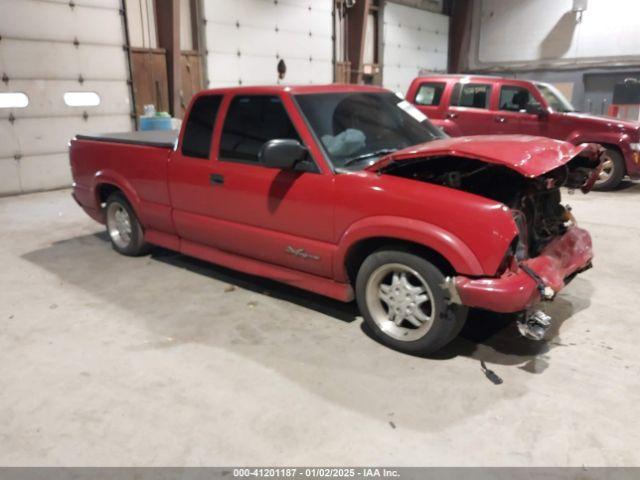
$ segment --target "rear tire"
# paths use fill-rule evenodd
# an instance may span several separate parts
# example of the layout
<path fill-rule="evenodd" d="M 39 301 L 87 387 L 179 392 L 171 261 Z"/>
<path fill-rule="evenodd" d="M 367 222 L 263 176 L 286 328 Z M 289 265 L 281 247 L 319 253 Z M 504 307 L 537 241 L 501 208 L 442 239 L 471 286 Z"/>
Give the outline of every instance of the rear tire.
<path fill-rule="evenodd" d="M 428 355 L 442 348 L 456 337 L 464 325 L 468 309 L 463 306 L 450 303 L 449 292 L 443 286 L 445 276 L 437 267 L 420 256 L 405 251 L 384 249 L 374 252 L 365 259 L 358 272 L 356 283 L 356 298 L 361 312 L 367 325 L 382 343 L 396 350 L 409 354 Z"/>
<path fill-rule="evenodd" d="M 131 256 L 137 256 L 145 254 L 148 249 L 148 245 L 144 240 L 144 233 L 135 213 L 127 200 L 123 194 L 119 192 L 114 192 L 107 199 L 104 211 L 107 231 L 113 247 L 116 251 L 124 255 Z"/>
<path fill-rule="evenodd" d="M 610 191 L 615 189 L 621 182 L 625 174 L 625 165 L 623 155 L 618 151 L 611 148 L 607 148 L 603 156 L 604 158 L 604 167 L 599 178 L 594 185 L 593 190 L 600 191 Z"/>

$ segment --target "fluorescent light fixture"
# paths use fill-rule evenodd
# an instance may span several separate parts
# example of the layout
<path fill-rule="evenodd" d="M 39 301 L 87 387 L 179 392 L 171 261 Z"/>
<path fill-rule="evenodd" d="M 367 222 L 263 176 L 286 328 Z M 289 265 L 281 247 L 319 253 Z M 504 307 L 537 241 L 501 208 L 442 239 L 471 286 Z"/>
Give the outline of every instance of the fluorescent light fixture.
<path fill-rule="evenodd" d="M 27 95 L 21 92 L 0 92 L 0 108 L 24 108 L 28 106 L 29 102 Z"/>
<path fill-rule="evenodd" d="M 66 92 L 63 96 L 65 104 L 68 106 L 75 107 L 96 106 L 100 104 L 100 96 L 95 92 Z"/>

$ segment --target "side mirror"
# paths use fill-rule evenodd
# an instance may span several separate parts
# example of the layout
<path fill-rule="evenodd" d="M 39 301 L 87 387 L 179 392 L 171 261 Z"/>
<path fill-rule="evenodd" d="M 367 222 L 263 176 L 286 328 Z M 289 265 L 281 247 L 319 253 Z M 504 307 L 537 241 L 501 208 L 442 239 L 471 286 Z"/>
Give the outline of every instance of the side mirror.
<path fill-rule="evenodd" d="M 540 104 L 536 102 L 537 103 L 531 103 L 527 104 L 526 109 L 526 113 L 532 114 L 534 115 L 543 116 L 547 113 L 545 109 Z"/>
<path fill-rule="evenodd" d="M 274 139 L 265 143 L 262 147 L 259 153 L 259 160 L 265 167 L 286 170 L 292 170 L 297 163 L 305 159 L 308 153 L 307 149 L 296 140 L 290 139 Z"/>

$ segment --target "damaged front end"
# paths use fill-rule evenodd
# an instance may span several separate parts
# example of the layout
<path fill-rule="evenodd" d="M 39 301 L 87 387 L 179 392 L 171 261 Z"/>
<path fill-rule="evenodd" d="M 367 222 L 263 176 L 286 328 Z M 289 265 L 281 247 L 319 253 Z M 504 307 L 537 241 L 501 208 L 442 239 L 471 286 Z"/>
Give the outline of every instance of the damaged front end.
<path fill-rule="evenodd" d="M 476 278 L 460 275 L 448 278 L 444 286 L 449 292 L 452 302 L 502 313 L 519 313 L 518 327 L 521 333 L 529 338 L 541 340 L 552 321 L 544 312 L 534 308 L 541 301 L 550 301 L 572 279 L 579 273 L 590 268 L 593 255 L 590 235 L 587 231 L 578 227 L 569 206 L 561 203 L 561 187 L 588 192 L 597 179 L 602 167 L 602 149 L 595 144 L 579 147 L 576 155 L 560 165 L 538 174 L 524 173 L 511 166 L 475 159 L 468 156 L 446 155 L 387 165 L 384 172 L 464 191 L 500 202 L 511 215 L 518 231 L 512 241 L 498 269 L 493 276 Z"/>

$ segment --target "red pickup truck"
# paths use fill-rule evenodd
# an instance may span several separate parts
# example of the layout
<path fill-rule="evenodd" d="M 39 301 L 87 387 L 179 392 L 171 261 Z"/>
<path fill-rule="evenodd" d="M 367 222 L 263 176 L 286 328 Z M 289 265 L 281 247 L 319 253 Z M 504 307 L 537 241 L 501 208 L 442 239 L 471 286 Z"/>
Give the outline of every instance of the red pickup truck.
<path fill-rule="evenodd" d="M 413 103 L 435 123 L 451 136 L 491 134 L 517 134 L 538 135 L 566 141 L 576 145 L 587 142 L 599 144 L 606 149 L 604 167 L 594 189 L 611 190 L 616 188 L 625 175 L 635 179 L 640 178 L 640 124 L 614 118 L 577 113 L 568 100 L 553 86 L 545 83 L 486 76 L 444 75 L 434 75 L 414 79 L 406 95 L 407 100 Z"/>
<path fill-rule="evenodd" d="M 501 312 L 516 312 L 522 333 L 540 339 L 550 320 L 534 308 L 538 301 L 552 299 L 568 280 L 591 265 L 592 251 L 589 233 L 577 227 L 569 209 L 560 203 L 560 186 L 588 190 L 596 179 L 601 163 L 597 149 L 543 138 L 523 136 L 448 138 L 411 104 L 376 86 L 325 86 L 229 88 L 203 91 L 193 99 L 180 133 L 132 133 L 75 137 L 70 147 L 74 199 L 93 219 L 105 224 L 114 249 L 125 255 L 141 255 L 150 243 L 234 269 L 269 278 L 346 302 L 356 299 L 367 324 L 384 343 L 403 352 L 433 353 L 457 335 L 471 306 Z"/>

